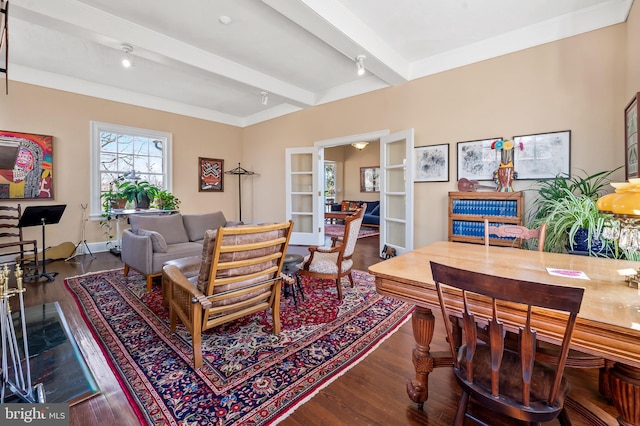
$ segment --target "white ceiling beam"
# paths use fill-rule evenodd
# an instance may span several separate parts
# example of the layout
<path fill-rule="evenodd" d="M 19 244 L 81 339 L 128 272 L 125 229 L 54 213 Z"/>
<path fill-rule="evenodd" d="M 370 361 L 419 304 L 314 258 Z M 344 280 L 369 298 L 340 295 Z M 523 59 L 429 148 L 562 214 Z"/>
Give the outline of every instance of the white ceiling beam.
<path fill-rule="evenodd" d="M 308 31 L 333 48 L 355 61 L 356 56 L 366 54 L 365 69 L 390 85 L 401 84 L 409 80 L 409 63 L 377 35 L 373 29 L 368 27 L 337 0 L 261 0 L 267 5 Z"/>
<path fill-rule="evenodd" d="M 228 60 L 203 50 L 109 14 L 73 0 L 12 0 L 11 7 L 13 15 L 22 20 L 39 25 L 44 25 L 66 33 L 77 35 L 81 34 L 86 38 L 89 33 L 90 39 L 107 46 L 118 49 L 123 41 L 138 49 L 143 49 L 154 54 L 174 60 L 241 83 L 288 99 L 291 103 L 303 106 L 315 105 L 315 97 L 314 93 L 273 77 Z"/>

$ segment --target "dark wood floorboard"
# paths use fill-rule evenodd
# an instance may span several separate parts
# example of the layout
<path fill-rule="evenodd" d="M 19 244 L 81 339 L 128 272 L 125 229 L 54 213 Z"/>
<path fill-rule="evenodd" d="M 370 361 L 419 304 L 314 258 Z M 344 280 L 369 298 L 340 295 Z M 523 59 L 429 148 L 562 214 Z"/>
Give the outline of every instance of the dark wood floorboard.
<path fill-rule="evenodd" d="M 281 424 L 287 426 L 306 425 L 450 425 L 459 396 L 458 389 L 449 368 L 440 368 L 430 375 L 429 398 L 422 411 L 409 400 L 405 391 L 406 380 L 414 376 L 411 354 L 414 346 L 410 322 L 407 322 L 367 357 L 290 414 Z M 138 423 L 135 414 L 91 333 L 87 327 L 70 293 L 65 289 L 63 281 L 66 277 L 122 267 L 120 259 L 109 253 L 97 253 L 94 260 L 89 255 L 78 256 L 69 261 L 56 261 L 47 264 L 47 272 L 55 271 L 59 274 L 53 283 L 27 284 L 28 291 L 24 294 L 27 306 L 56 301 L 60 303 L 68 323 L 88 364 L 101 390 L 100 394 L 70 408 L 71 425 L 132 425 Z M 571 395 L 581 396 L 604 417 L 614 415 L 616 410 L 597 394 L 597 370 L 572 370 L 567 373 L 573 385 Z M 354 268 L 366 271 L 369 265 L 380 261 L 378 236 L 359 239 L 354 258 Z M 447 350 L 439 320 L 431 350 Z M 474 406 L 474 410 L 495 425 L 512 425 L 518 423 L 485 413 Z M 572 412 L 574 425 L 587 425 L 586 421 Z M 290 252 L 306 254 L 306 247 L 292 246 Z M 616 424 L 613 417 L 608 417 L 609 424 Z"/>

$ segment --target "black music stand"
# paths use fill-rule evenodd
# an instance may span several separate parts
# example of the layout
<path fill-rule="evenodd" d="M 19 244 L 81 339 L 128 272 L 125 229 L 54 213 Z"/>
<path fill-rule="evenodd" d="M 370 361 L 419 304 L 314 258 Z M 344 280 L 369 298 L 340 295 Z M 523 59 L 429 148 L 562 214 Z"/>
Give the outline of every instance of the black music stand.
<path fill-rule="evenodd" d="M 42 273 L 36 274 L 35 278 L 38 279 L 43 277 L 50 281 L 54 281 L 58 272 L 46 273 L 46 255 L 45 232 L 45 225 L 50 224 L 58 224 L 67 205 L 51 205 L 49 206 L 30 206 L 26 207 L 21 216 L 18 227 L 42 226 L 42 245 L 43 249 L 42 266 Z M 38 256 L 37 252 L 34 256 Z"/>

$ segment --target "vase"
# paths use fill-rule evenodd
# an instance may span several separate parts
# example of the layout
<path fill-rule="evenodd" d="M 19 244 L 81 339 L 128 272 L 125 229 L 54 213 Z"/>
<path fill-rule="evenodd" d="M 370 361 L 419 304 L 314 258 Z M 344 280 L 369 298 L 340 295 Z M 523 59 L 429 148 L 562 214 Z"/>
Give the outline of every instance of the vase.
<path fill-rule="evenodd" d="M 514 192 L 513 186 L 514 172 L 513 163 L 504 164 L 502 161 L 499 167 L 494 174 L 494 179 L 498 185 L 497 192 Z"/>

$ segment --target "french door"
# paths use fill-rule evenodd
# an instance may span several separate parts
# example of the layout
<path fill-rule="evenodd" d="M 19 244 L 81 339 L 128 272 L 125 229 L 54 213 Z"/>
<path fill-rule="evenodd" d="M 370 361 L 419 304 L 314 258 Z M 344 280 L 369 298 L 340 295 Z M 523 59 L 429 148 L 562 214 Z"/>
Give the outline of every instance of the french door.
<path fill-rule="evenodd" d="M 406 129 L 380 138 L 381 183 L 380 252 L 385 245 L 395 248 L 398 255 L 413 249 L 413 170 L 412 166 L 414 142 L 414 129 Z"/>
<path fill-rule="evenodd" d="M 319 171 L 318 164 L 322 164 L 322 158 L 318 161 L 318 156 L 322 157 L 316 147 L 310 148 L 289 148 L 285 150 L 286 190 L 286 218 L 294 221 L 294 227 L 289 244 L 300 245 L 323 245 L 323 216 L 324 206 L 322 202 Z"/>

